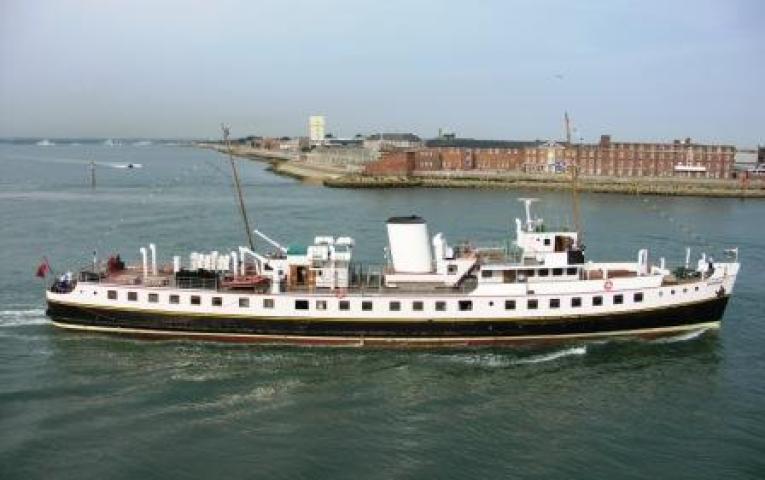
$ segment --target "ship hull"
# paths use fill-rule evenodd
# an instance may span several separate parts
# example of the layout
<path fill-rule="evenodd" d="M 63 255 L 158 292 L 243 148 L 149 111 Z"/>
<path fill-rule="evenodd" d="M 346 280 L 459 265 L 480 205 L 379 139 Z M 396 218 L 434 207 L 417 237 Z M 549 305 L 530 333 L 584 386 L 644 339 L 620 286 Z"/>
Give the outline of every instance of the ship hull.
<path fill-rule="evenodd" d="M 187 315 L 169 312 L 104 308 L 49 301 L 47 313 L 56 325 L 64 328 L 107 333 L 117 333 L 140 337 L 189 338 L 204 340 L 277 344 L 355 346 L 484 346 L 563 341 L 609 337 L 654 336 L 673 335 L 684 331 L 717 327 L 724 313 L 728 295 L 696 302 L 621 313 L 551 317 L 500 319 L 463 319 L 459 318 L 430 320 L 390 319 L 333 319 L 225 316 L 221 315 Z"/>

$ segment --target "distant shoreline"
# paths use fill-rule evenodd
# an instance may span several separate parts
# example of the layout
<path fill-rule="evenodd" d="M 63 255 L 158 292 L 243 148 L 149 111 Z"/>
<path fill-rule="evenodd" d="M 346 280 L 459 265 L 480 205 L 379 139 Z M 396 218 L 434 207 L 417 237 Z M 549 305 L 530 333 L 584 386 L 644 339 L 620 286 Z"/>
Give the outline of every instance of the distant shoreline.
<path fill-rule="evenodd" d="M 299 154 L 233 146 L 232 154 L 238 157 L 269 163 L 269 171 L 313 185 L 321 185 L 332 188 L 373 189 L 408 188 L 459 188 L 482 189 L 529 189 L 567 191 L 572 189 L 572 183 L 569 176 L 562 174 L 527 174 L 519 172 L 479 172 L 465 171 L 443 172 L 417 172 L 410 176 L 372 176 L 350 173 L 343 169 L 321 165 L 310 164 L 300 159 Z M 703 179 L 668 177 L 655 178 L 651 177 L 579 177 L 576 188 L 581 192 L 669 196 L 688 196 L 714 198 L 765 198 L 765 180 L 751 179 L 747 188 L 743 188 L 739 180 Z M 210 144 L 197 144 L 203 148 L 210 148 L 225 154 L 221 146 Z"/>

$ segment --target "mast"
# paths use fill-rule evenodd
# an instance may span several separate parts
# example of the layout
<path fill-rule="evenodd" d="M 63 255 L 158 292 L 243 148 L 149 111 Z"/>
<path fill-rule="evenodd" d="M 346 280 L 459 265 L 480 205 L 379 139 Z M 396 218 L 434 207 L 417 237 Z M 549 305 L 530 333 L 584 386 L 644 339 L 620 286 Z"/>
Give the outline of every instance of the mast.
<path fill-rule="evenodd" d="M 231 167 L 232 168 L 234 185 L 237 193 L 240 212 L 243 222 L 250 250 L 254 250 L 254 244 L 251 230 L 245 206 L 239 177 L 238 173 L 231 149 L 229 136 L 230 132 L 230 128 L 224 124 L 221 124 L 224 139 L 228 153 Z"/>
<path fill-rule="evenodd" d="M 583 234 L 581 226 L 580 206 L 579 202 L 578 181 L 579 171 L 581 158 L 581 143 L 575 146 L 576 150 L 576 158 L 571 170 L 572 176 L 572 205 L 574 221 L 574 226 L 577 233 L 577 247 L 581 247 L 583 244 Z"/>

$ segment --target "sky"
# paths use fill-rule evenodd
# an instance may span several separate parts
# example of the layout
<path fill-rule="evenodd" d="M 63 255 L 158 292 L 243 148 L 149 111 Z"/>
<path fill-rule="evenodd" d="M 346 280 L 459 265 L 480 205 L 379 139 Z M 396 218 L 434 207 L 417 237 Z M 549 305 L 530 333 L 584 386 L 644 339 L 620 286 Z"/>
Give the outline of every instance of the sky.
<path fill-rule="evenodd" d="M 219 122 L 230 123 L 233 135 L 307 135 L 309 114 L 325 114 L 328 131 L 340 136 L 379 132 L 413 132 L 430 139 L 443 127 L 462 137 L 501 139 L 551 139 L 564 137 L 563 116 L 567 110 L 576 129 L 574 137 L 593 142 L 606 133 L 621 141 L 664 141 L 691 136 L 695 141 L 751 147 L 765 142 L 765 0 L 721 0 L 453 1 L 343 1 L 226 1 L 0 0 L 0 137 L 99 137 L 210 138 L 219 136 Z"/>

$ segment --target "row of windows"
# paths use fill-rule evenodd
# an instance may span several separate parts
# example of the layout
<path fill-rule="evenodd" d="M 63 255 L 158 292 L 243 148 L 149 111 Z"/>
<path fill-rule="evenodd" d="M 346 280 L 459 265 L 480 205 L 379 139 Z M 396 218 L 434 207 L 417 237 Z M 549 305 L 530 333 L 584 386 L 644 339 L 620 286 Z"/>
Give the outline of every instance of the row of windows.
<path fill-rule="evenodd" d="M 459 311 L 473 311 L 473 300 L 458 300 L 457 305 Z M 301 299 L 295 301 L 294 306 L 296 310 L 308 310 L 310 306 L 309 300 Z M 388 306 L 389 311 L 402 311 L 402 301 L 389 301 Z M 350 300 L 338 300 L 338 309 L 342 311 L 350 311 Z M 540 308 L 538 299 L 528 299 L 526 309 L 533 310 Z M 372 311 L 374 306 L 371 300 L 361 301 L 361 311 Z M 434 305 L 435 311 L 447 311 L 447 301 L 436 301 Z M 250 299 L 246 297 L 238 297 L 239 308 L 250 308 Z M 412 301 L 411 306 L 413 311 L 424 311 L 424 301 Z M 624 304 L 624 294 L 614 294 L 611 301 L 615 305 Z M 327 310 L 327 300 L 315 300 L 315 310 Z M 600 295 L 591 297 L 592 306 L 602 306 L 604 298 Z M 577 308 L 582 306 L 582 297 L 572 297 L 570 303 L 571 307 Z M 223 306 L 222 297 L 214 295 L 211 299 L 211 306 Z M 274 308 L 274 298 L 265 298 L 262 303 L 263 308 Z M 506 300 L 504 306 L 506 310 L 516 310 L 516 300 Z M 159 303 L 159 294 L 150 292 L 147 297 L 149 303 Z M 191 295 L 188 302 L 192 305 L 201 305 L 201 297 L 197 295 Z M 560 299 L 549 299 L 549 307 L 553 309 L 560 308 L 561 304 Z M 180 304 L 180 295 L 172 294 L 168 297 L 169 304 Z M 642 302 L 644 297 L 642 292 L 633 293 L 633 301 L 637 303 Z M 138 296 L 137 292 L 128 291 L 127 296 L 128 301 L 138 301 Z M 117 290 L 110 290 L 106 293 L 108 299 L 117 300 Z M 493 307 L 493 301 L 488 304 Z"/>

